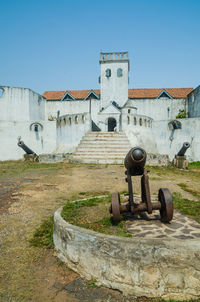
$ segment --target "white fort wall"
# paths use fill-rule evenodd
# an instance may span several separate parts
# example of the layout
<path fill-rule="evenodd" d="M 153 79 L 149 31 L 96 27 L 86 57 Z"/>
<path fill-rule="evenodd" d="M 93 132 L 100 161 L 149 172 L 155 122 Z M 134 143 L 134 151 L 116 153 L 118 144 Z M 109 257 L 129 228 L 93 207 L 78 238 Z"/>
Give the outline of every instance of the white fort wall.
<path fill-rule="evenodd" d="M 40 121 L 38 124 L 35 120 L 33 121 L 0 121 L 0 141 L 1 147 L 0 156 L 0 160 L 17 160 L 22 158 L 25 153 L 17 144 L 18 140 L 18 137 L 21 137 L 25 144 L 37 154 L 46 153 L 51 153 L 55 150 L 56 146 L 56 122 L 52 122 Z M 39 131 L 35 131 L 34 125 L 36 124 L 38 125 Z"/>
<path fill-rule="evenodd" d="M 57 112 L 60 111 L 60 116 L 62 116 L 68 114 L 73 114 L 77 113 L 78 114 L 85 113 L 89 113 L 90 109 L 90 102 L 89 100 L 85 100 L 83 101 L 46 101 L 46 118 L 47 120 L 56 119 L 57 115 Z M 91 103 L 91 110 L 92 118 L 94 122 L 97 122 L 97 115 L 100 109 L 100 101 L 98 100 L 92 100 Z"/>
<path fill-rule="evenodd" d="M 56 129 L 57 127 L 57 142 L 56 153 L 73 153 L 78 145 L 83 136 L 91 129 L 91 123 L 90 116 L 87 112 L 82 114 L 69 114 L 59 117 L 57 120 Z"/>
<path fill-rule="evenodd" d="M 38 120 L 45 120 L 45 101 L 40 94 L 36 93 L 30 89 L 24 88 L 19 88 L 4 86 L 0 86 L 0 88 L 3 92 L 0 98 L 0 121 L 24 121 L 37 119 Z"/>
<path fill-rule="evenodd" d="M 171 161 L 174 157 L 174 155 L 178 153 L 184 142 L 189 142 L 191 146 L 186 153 L 187 158 L 191 161 L 200 161 L 200 137 L 199 133 L 200 125 L 200 118 L 185 118 L 183 119 L 177 119 L 181 124 L 183 129 L 178 129 L 174 130 L 170 129 L 168 123 L 171 121 L 154 121 L 153 123 L 152 134 L 157 145 L 158 153 L 163 154 L 168 154 Z"/>
<path fill-rule="evenodd" d="M 157 120 L 168 120 L 175 119 L 180 110 L 186 110 L 187 112 L 186 100 L 184 99 L 174 99 L 164 98 L 161 98 L 157 99 L 133 99 L 128 101 L 128 103 L 137 108 L 137 114 L 150 116 L 152 119 Z"/>

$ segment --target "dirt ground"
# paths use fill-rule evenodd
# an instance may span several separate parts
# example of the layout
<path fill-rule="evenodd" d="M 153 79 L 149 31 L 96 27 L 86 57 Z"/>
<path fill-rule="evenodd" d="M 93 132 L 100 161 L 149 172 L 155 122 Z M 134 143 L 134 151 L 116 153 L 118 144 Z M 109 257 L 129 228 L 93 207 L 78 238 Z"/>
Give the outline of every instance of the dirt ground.
<path fill-rule="evenodd" d="M 96 195 L 108 192 L 127 190 L 127 185 L 124 180 L 124 167 L 119 165 L 86 165 L 63 163 L 52 165 L 35 163 L 27 165 L 21 162 L 0 163 L 0 301 L 31 301 L 42 302 L 54 301 L 58 302 L 99 301 L 150 301 L 144 298 L 124 297 L 120 292 L 100 287 L 91 288 L 90 283 L 77 275 L 57 259 L 55 251 L 50 249 L 32 247 L 28 240 L 32 237 L 35 230 L 45 219 L 53 215 L 56 209 L 72 198 L 77 199 L 87 192 Z M 178 184 L 183 183 L 196 192 L 200 192 L 200 169 L 188 171 L 182 171 L 170 169 L 152 168 L 150 176 L 151 193 L 156 194 L 160 187 L 167 187 L 173 192 L 180 192 L 183 197 L 195 200 L 197 195 L 183 191 Z M 134 188 L 135 192 L 139 193 L 140 185 L 138 176 Z"/>

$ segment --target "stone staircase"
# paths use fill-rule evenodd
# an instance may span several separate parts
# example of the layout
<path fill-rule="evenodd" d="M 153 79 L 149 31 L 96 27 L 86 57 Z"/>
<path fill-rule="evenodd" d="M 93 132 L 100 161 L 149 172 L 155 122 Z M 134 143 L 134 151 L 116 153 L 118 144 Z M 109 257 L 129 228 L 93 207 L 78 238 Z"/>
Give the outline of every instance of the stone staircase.
<path fill-rule="evenodd" d="M 130 149 L 131 145 L 125 133 L 123 132 L 88 132 L 82 139 L 79 144 L 74 154 L 73 153 L 72 161 L 76 161 L 84 163 L 90 163 L 111 164 L 122 164 L 124 160 L 125 156 Z"/>

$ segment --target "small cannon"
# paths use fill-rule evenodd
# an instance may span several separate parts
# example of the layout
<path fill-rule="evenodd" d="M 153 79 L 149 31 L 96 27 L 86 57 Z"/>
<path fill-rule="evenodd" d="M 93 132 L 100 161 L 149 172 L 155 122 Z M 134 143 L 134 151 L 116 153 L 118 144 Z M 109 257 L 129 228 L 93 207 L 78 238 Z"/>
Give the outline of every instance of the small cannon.
<path fill-rule="evenodd" d="M 158 194 L 158 201 L 154 203 L 151 202 L 151 197 L 150 192 L 148 171 L 149 173 L 150 171 L 144 168 L 146 160 L 146 154 L 145 150 L 139 147 L 134 148 L 130 149 L 125 158 L 124 163 L 126 169 L 125 173 L 127 178 L 125 179 L 128 184 L 128 192 L 129 198 L 127 204 L 120 204 L 120 197 L 119 193 L 115 192 L 111 194 L 111 201 L 110 212 L 113 216 L 113 220 L 118 223 L 122 218 L 121 214 L 129 212 L 133 214 L 142 212 L 147 211 L 149 215 L 154 210 L 160 210 L 161 222 L 170 222 L 173 217 L 173 205 L 172 196 L 170 192 L 167 188 L 160 188 Z M 142 200 L 139 204 L 134 202 L 132 181 L 131 176 L 141 176 L 141 198 Z"/>
<path fill-rule="evenodd" d="M 18 141 L 17 145 L 23 149 L 26 153 L 24 156 L 25 161 L 37 161 L 38 159 L 38 158 L 37 154 L 33 151 L 20 139 L 18 139 Z"/>
<path fill-rule="evenodd" d="M 187 150 L 190 146 L 190 143 L 188 142 L 184 142 L 182 147 L 174 158 L 173 161 L 173 165 L 178 168 L 183 169 L 188 169 L 188 165 L 189 163 L 187 159 L 186 160 L 186 156 L 185 154 Z"/>
<path fill-rule="evenodd" d="M 185 156 L 185 154 L 187 150 L 190 146 L 189 142 L 184 142 L 182 147 L 177 154 L 177 156 Z"/>

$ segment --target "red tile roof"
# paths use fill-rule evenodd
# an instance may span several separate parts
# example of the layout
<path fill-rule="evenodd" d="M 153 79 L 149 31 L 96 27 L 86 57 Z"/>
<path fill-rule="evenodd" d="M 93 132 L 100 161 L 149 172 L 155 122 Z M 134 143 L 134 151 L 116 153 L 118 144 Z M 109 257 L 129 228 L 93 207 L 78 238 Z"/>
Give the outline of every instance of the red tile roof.
<path fill-rule="evenodd" d="M 100 90 L 68 90 L 64 91 L 45 91 L 42 96 L 48 100 L 60 100 L 64 95 L 67 92 L 71 95 L 76 99 L 82 99 L 86 98 L 88 94 L 92 91 L 99 96 L 100 96 Z"/>
<path fill-rule="evenodd" d="M 133 99 L 142 98 L 157 98 L 160 93 L 164 90 L 171 96 L 174 98 L 186 98 L 189 93 L 194 89 L 192 88 L 155 88 L 153 89 L 129 89 L 129 98 L 135 98 Z"/>
<path fill-rule="evenodd" d="M 144 88 L 146 89 L 129 89 L 129 98 L 134 99 L 155 98 L 157 98 L 160 93 L 164 90 L 170 95 L 174 98 L 186 98 L 189 93 L 194 89 L 192 88 L 156 88 L 148 89 Z M 92 91 L 99 96 L 100 96 L 100 90 L 68 90 L 64 91 L 45 91 L 42 96 L 48 100 L 61 100 L 64 95 L 67 92 L 71 95 L 76 99 L 85 99 L 90 92 Z"/>

